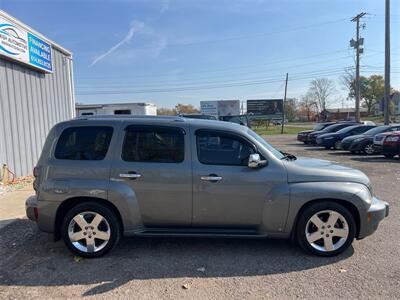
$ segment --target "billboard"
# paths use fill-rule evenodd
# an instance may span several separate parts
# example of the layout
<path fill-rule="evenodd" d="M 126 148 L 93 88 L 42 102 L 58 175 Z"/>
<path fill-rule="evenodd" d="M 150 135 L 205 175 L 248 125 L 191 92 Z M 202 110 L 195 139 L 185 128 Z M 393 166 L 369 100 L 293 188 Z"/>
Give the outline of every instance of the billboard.
<path fill-rule="evenodd" d="M 283 118 L 283 99 L 258 99 L 256 100 L 247 100 L 247 112 L 248 116 L 252 119 L 263 119 L 267 120 L 274 119 L 279 119 Z"/>
<path fill-rule="evenodd" d="M 201 112 L 202 114 L 211 115 L 216 117 L 223 116 L 233 116 L 240 115 L 240 100 L 218 100 L 216 101 L 201 101 L 200 104 Z"/>
<path fill-rule="evenodd" d="M 46 72 L 53 72 L 52 57 L 52 45 L 30 32 L 25 30 L 13 22 L 0 15 L 0 55 L 1 55 L 26 64 Z"/>

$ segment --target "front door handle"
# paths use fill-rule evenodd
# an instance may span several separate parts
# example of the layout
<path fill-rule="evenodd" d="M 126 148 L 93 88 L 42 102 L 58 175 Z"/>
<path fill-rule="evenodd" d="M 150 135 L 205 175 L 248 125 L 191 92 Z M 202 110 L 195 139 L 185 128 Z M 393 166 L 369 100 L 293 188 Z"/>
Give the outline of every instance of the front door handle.
<path fill-rule="evenodd" d="M 201 180 L 205 181 L 216 182 L 222 180 L 222 177 L 215 174 L 211 174 L 206 176 L 201 176 Z"/>
<path fill-rule="evenodd" d="M 131 180 L 136 179 L 141 177 L 141 174 L 135 173 L 131 172 L 133 173 L 128 172 L 130 173 L 125 173 L 119 174 L 119 177 L 122 178 L 133 179 Z"/>

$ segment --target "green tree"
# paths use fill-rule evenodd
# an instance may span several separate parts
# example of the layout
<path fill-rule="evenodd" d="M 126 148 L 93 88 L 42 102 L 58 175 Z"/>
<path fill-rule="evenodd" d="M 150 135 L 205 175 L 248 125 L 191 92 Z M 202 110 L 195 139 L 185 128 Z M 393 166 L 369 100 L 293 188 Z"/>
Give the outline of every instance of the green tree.
<path fill-rule="evenodd" d="M 363 104 L 367 109 L 369 114 L 371 113 L 372 109 L 375 105 L 377 103 L 384 97 L 384 80 L 383 76 L 379 75 L 371 75 L 370 77 L 366 79 L 365 86 L 361 91 L 361 97 L 363 100 Z"/>

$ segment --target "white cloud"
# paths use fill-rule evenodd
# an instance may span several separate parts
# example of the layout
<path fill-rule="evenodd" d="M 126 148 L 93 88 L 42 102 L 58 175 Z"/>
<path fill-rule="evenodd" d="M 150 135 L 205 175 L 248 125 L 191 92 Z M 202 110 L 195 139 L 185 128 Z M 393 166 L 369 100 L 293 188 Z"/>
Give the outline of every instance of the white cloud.
<path fill-rule="evenodd" d="M 162 15 L 170 8 L 170 4 L 171 4 L 170 0 L 163 0 L 161 4 L 161 8 L 159 14 Z"/>
<path fill-rule="evenodd" d="M 119 42 L 110 48 L 109 50 L 95 58 L 90 65 L 91 68 L 93 66 L 114 52 L 119 48 L 124 45 L 130 43 L 135 33 L 139 31 L 143 28 L 144 28 L 144 23 L 137 21 L 135 21 L 131 23 L 129 31 L 125 37 Z"/>

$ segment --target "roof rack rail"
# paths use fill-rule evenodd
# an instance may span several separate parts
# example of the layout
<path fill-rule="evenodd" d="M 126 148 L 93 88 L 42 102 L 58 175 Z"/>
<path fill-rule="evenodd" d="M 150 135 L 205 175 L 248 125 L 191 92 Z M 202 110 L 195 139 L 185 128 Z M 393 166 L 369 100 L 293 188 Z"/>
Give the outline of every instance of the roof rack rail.
<path fill-rule="evenodd" d="M 107 119 L 156 119 L 163 120 L 180 121 L 184 122 L 184 118 L 180 116 L 165 116 L 145 115 L 85 115 L 83 116 L 79 116 L 75 117 L 75 119 L 80 120 L 86 120 Z"/>

